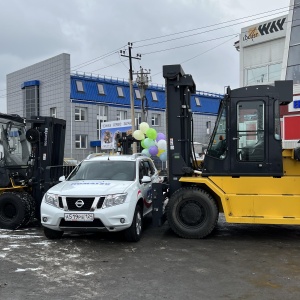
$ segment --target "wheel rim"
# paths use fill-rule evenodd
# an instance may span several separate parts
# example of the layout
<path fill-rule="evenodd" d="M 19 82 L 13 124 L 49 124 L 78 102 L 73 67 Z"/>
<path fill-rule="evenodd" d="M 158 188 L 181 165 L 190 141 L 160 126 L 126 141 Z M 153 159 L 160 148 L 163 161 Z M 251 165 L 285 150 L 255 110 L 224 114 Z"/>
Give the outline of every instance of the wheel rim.
<path fill-rule="evenodd" d="M 188 227 L 200 227 L 205 221 L 207 217 L 207 214 L 205 208 L 197 201 L 191 199 L 185 201 L 178 206 L 177 211 L 177 216 L 183 226 Z"/>
<path fill-rule="evenodd" d="M 140 235 L 141 234 L 142 226 L 142 218 L 140 212 L 138 212 L 136 216 L 136 231 L 137 235 Z"/>

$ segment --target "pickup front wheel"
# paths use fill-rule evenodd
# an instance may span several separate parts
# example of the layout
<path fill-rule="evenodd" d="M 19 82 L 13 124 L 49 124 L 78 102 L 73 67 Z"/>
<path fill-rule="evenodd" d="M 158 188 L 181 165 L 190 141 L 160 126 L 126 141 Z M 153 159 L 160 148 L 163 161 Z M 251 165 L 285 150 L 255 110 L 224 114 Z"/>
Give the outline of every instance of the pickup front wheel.
<path fill-rule="evenodd" d="M 140 240 L 142 232 L 142 210 L 141 206 L 137 205 L 135 209 L 135 214 L 134 212 L 133 220 L 131 226 L 127 229 L 124 232 L 126 240 L 130 242 L 137 242 Z"/>

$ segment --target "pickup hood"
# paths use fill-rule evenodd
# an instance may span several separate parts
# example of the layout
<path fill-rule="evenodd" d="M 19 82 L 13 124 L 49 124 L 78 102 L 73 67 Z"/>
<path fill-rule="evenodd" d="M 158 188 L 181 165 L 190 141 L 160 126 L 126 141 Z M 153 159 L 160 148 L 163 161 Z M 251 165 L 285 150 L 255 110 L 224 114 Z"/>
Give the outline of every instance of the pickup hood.
<path fill-rule="evenodd" d="M 116 180 L 111 181 L 85 180 L 80 180 L 78 181 L 65 181 L 58 184 L 49 189 L 48 192 L 64 196 L 97 196 L 111 194 L 122 193 L 126 192 L 129 187 L 133 184 L 133 182 L 115 181 Z"/>

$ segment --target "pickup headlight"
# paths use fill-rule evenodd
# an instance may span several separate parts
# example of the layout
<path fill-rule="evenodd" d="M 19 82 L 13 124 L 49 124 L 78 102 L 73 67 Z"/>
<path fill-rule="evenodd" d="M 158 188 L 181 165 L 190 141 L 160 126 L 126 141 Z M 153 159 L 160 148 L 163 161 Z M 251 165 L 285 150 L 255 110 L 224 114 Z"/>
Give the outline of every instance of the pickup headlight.
<path fill-rule="evenodd" d="M 102 208 L 104 208 L 111 207 L 116 205 L 123 204 L 125 202 L 127 195 L 128 194 L 114 194 L 112 195 L 107 195 L 103 203 Z"/>
<path fill-rule="evenodd" d="M 56 207 L 59 208 L 59 204 L 58 195 L 49 193 L 46 193 L 45 196 L 45 203 L 47 203 L 48 204 Z"/>

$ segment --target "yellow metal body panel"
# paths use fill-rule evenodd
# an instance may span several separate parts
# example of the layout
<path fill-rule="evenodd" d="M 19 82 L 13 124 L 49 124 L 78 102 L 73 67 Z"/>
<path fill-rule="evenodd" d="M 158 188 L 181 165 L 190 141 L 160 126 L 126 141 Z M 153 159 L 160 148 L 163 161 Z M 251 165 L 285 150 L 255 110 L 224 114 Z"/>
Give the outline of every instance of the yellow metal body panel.
<path fill-rule="evenodd" d="M 211 191 L 218 201 L 220 211 L 223 211 L 227 222 L 232 223 L 246 223 L 269 224 L 289 224 L 300 225 L 300 162 L 293 160 L 293 150 L 284 150 L 283 155 L 284 175 L 280 178 L 256 176 L 243 176 L 236 178 L 229 176 L 216 176 L 204 177 L 200 176 L 190 177 L 181 177 L 180 181 L 194 185 L 205 186 L 206 190 Z"/>

